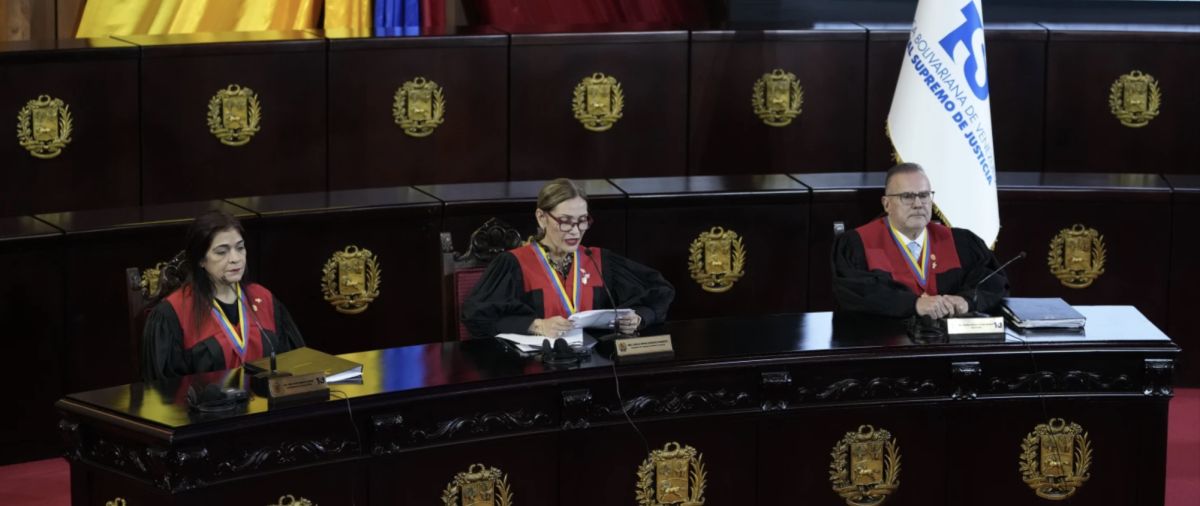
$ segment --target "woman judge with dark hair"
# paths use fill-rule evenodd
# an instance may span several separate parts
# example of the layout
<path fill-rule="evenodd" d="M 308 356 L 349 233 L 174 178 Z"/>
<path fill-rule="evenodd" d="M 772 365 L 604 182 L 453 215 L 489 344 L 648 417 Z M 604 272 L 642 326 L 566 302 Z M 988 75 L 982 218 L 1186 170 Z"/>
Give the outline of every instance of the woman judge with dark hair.
<path fill-rule="evenodd" d="M 188 231 L 180 275 L 182 286 L 163 286 L 158 293 L 166 295 L 148 317 L 143 335 L 142 372 L 145 382 L 204 372 L 232 369 L 270 354 L 273 345 L 276 354 L 304 346 L 303 339 L 286 309 L 268 290 L 257 284 L 242 285 L 247 269 L 244 230 L 235 216 L 225 212 L 211 211 L 196 219 Z M 269 342 L 264 346 L 260 324 Z"/>
<path fill-rule="evenodd" d="M 574 326 L 568 319 L 574 313 L 595 309 L 630 308 L 635 312 L 620 317 L 618 324 L 620 333 L 630 334 L 647 325 L 664 322 L 668 308 L 674 297 L 674 289 L 658 272 L 601 248 L 589 248 L 581 245 L 582 237 L 594 221 L 588 214 L 586 195 L 580 187 L 568 179 L 557 179 L 544 186 L 539 194 L 535 216 L 539 225 L 538 234 L 525 245 L 495 257 L 462 304 L 461 318 L 469 333 L 476 338 L 492 337 L 501 333 L 529 334 L 551 337 L 561 337 Z M 612 291 L 616 301 L 609 300 L 605 287 Z"/>

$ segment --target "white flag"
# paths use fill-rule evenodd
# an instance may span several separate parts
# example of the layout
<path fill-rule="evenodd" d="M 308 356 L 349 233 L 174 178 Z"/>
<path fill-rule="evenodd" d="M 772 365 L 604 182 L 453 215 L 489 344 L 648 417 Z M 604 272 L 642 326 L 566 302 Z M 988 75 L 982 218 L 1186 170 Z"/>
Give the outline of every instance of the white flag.
<path fill-rule="evenodd" d="M 997 201 L 996 178 L 981 0 L 919 0 L 915 17 L 888 119 L 888 130 L 898 157 L 903 161 L 920 164 L 926 171 L 936 195 L 935 204 L 948 225 L 971 230 L 987 244 L 993 244 L 1000 230 Z"/>

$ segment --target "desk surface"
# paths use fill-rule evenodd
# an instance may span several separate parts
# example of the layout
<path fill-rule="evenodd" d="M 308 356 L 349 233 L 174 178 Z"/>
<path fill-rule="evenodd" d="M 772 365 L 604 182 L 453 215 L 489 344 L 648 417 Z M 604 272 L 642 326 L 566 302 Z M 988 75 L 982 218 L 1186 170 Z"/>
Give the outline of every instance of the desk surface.
<path fill-rule="evenodd" d="M 832 313 L 822 313 L 668 322 L 657 332 L 673 335 L 674 358 L 619 366 L 623 375 L 651 374 L 664 369 L 685 370 L 703 368 L 871 358 L 1029 353 L 1051 353 L 1065 350 L 1128 351 L 1175 351 L 1176 346 L 1133 307 L 1117 306 L 1077 307 L 1089 319 L 1085 334 L 1041 335 L 1023 338 L 1011 330 L 1004 342 L 976 343 L 917 343 L 906 335 L 903 326 L 890 322 L 834 319 Z M 538 355 L 521 355 L 491 339 L 423 345 L 348 354 L 342 357 L 364 365 L 363 383 L 332 385 L 351 399 L 388 394 L 411 395 L 481 388 L 500 381 L 508 385 L 541 383 L 562 380 L 568 375 L 573 380 L 612 376 L 611 362 L 595 354 L 578 366 L 567 370 L 544 367 Z M 240 369 L 197 375 L 174 381 L 134 384 L 69 395 L 68 399 L 138 424 L 174 429 L 213 423 L 191 418 L 183 398 L 188 385 L 219 382 L 232 385 L 245 382 Z M 222 419 L 253 417 L 264 412 L 293 409 L 269 406 L 267 399 L 253 397 L 244 413 Z M 346 402 L 333 396 L 328 402 Z"/>

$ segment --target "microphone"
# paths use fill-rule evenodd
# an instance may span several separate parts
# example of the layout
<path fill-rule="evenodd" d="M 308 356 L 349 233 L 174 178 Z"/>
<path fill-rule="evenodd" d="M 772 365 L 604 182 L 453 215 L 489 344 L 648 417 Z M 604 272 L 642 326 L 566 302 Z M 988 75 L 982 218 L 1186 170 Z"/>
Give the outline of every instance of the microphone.
<path fill-rule="evenodd" d="M 275 372 L 277 368 L 276 347 L 274 343 L 270 338 L 265 330 L 257 319 L 254 311 L 248 311 L 252 319 L 259 330 L 263 338 L 263 341 L 270 345 L 271 349 L 270 354 L 270 372 Z M 235 289 L 235 293 L 240 308 L 242 306 L 243 302 L 240 296 L 240 290 Z M 228 285 L 229 283 L 225 276 L 222 276 L 221 280 Z"/>
<path fill-rule="evenodd" d="M 973 295 L 972 305 L 977 307 L 978 289 L 987 280 L 1004 269 L 1006 267 L 1017 260 L 1026 258 L 1026 252 L 1022 251 L 1015 257 L 1001 265 L 1000 267 L 987 275 L 975 284 L 975 291 Z"/>
<path fill-rule="evenodd" d="M 614 332 L 596 339 L 599 341 L 610 341 L 614 339 L 620 338 L 619 314 L 617 306 L 617 301 L 609 288 L 607 283 L 604 282 L 602 272 L 594 258 L 591 248 L 585 248 L 585 254 L 591 261 L 601 279 L 601 283 L 613 306 L 614 318 L 613 322 Z"/>

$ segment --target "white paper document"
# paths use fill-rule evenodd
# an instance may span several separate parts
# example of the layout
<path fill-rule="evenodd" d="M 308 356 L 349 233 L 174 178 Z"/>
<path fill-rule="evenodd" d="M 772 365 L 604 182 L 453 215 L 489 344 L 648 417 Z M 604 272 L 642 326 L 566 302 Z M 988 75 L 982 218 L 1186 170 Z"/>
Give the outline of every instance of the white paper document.
<path fill-rule="evenodd" d="M 575 323 L 575 328 L 611 328 L 614 318 L 614 313 L 621 315 L 629 314 L 634 312 L 631 308 L 614 310 L 610 309 L 584 311 L 576 313 L 570 316 L 569 320 Z"/>
<path fill-rule="evenodd" d="M 543 340 L 548 339 L 553 343 L 555 339 L 542 336 L 538 336 L 518 334 L 506 334 L 502 333 L 497 335 L 496 337 L 510 342 L 522 352 L 531 352 L 540 351 Z M 583 332 L 581 328 L 575 328 L 568 332 L 560 339 L 565 339 L 568 344 L 574 346 L 582 346 L 583 342 Z"/>

